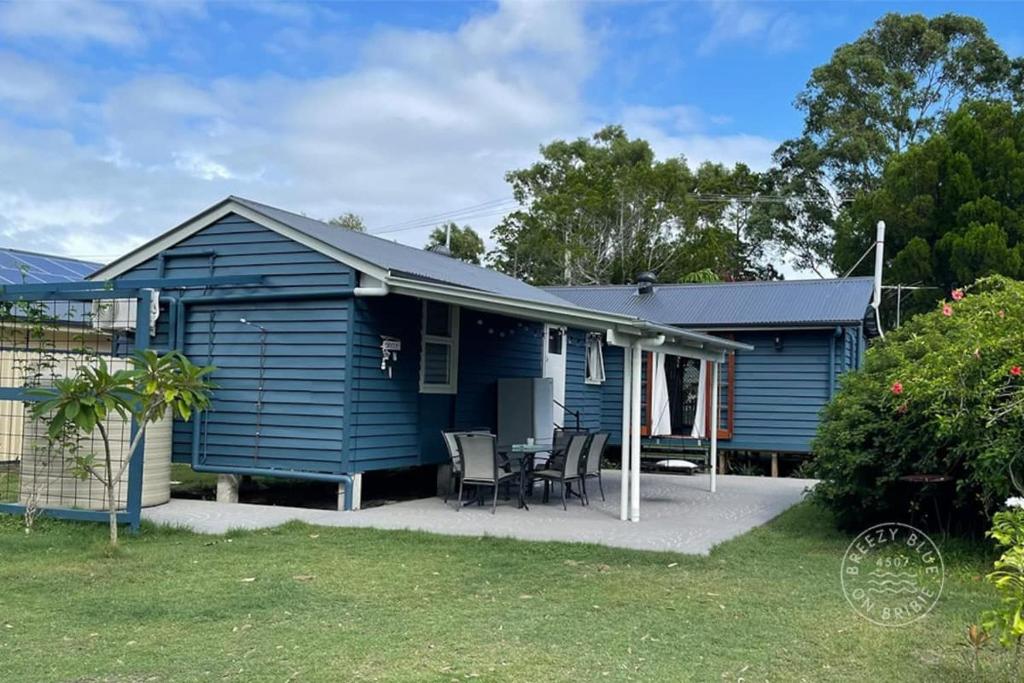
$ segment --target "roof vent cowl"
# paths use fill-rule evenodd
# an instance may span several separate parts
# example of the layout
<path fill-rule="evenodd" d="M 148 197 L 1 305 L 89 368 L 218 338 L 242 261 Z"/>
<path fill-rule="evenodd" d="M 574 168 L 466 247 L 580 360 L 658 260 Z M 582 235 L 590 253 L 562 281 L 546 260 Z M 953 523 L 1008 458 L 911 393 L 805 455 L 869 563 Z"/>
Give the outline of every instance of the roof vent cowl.
<path fill-rule="evenodd" d="M 428 251 L 445 256 L 450 257 L 453 255 L 449 247 L 444 244 L 437 244 L 427 248 L 427 252 Z"/>
<path fill-rule="evenodd" d="M 636 275 L 637 290 L 639 294 L 646 294 L 652 292 L 657 281 L 657 277 L 655 273 L 650 271 L 645 271 Z"/>

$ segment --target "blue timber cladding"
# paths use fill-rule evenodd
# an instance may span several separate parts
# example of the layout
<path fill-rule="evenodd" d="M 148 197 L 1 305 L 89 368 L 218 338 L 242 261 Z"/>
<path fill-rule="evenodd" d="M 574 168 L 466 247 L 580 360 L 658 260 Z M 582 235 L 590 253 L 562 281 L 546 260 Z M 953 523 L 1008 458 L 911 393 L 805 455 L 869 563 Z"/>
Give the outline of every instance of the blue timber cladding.
<path fill-rule="evenodd" d="M 840 338 L 834 338 L 834 329 L 751 332 L 735 332 L 736 341 L 754 346 L 754 350 L 735 353 L 734 417 L 732 438 L 720 440 L 720 447 L 727 449 L 808 453 L 818 424 L 819 412 L 829 398 L 829 359 L 833 339 L 836 346 L 836 388 L 839 374 L 859 366 L 858 344 L 864 344 L 859 327 L 848 327 Z M 605 347 L 606 381 L 602 388 L 602 429 L 611 432 L 613 444 L 621 444 L 622 366 L 623 350 L 615 347 Z M 726 392 L 723 375 L 721 418 L 723 428 L 728 422 Z M 782 349 L 775 348 L 775 336 L 781 337 Z M 644 389 L 641 400 L 647 397 Z"/>
<path fill-rule="evenodd" d="M 354 299 L 354 312 L 351 357 L 352 366 L 349 434 L 350 472 L 411 466 L 421 464 L 419 412 L 419 371 L 421 304 L 419 300 L 404 296 L 390 295 L 385 297 Z M 402 348 L 391 368 L 391 374 L 381 369 L 381 335 L 393 337 L 402 340 Z"/>
<path fill-rule="evenodd" d="M 188 308 L 183 352 L 195 362 L 216 366 L 212 379 L 217 384 L 211 410 L 205 414 L 201 448 L 206 464 L 221 466 L 237 465 L 334 473 L 344 472 L 344 430 L 349 299 L 263 302 L 244 304 L 195 305 Z M 175 455 L 191 451 L 191 425 L 182 425 L 175 431 Z M 266 329 L 266 349 L 261 360 L 261 330 L 239 322 L 243 318 Z M 263 375 L 262 408 L 257 410 L 261 371 Z"/>
<path fill-rule="evenodd" d="M 208 358 L 217 368 L 212 377 L 216 385 L 212 408 L 204 418 L 205 430 L 201 445 L 208 464 L 226 466 L 257 466 L 333 473 L 346 472 L 345 433 L 349 335 L 352 301 L 340 294 L 338 299 L 241 302 L 188 305 L 181 349 L 196 363 L 206 363 Z M 263 287 L 217 287 L 217 294 L 240 294 L 263 291 L 301 292 L 354 286 L 356 276 L 350 268 L 307 247 L 233 214 L 207 227 L 125 274 L 123 278 L 188 277 L 244 274 L 265 275 Z M 257 409 L 260 363 L 260 330 L 240 323 L 242 317 L 267 329 L 263 403 L 258 454 L 256 449 Z M 174 430 L 173 460 L 190 463 L 192 424 L 177 423 Z M 158 323 L 155 341 L 161 345 L 169 342 L 166 309 Z M 192 292 L 188 298 L 201 300 L 203 292 Z"/>
<path fill-rule="evenodd" d="M 419 367 L 422 302 L 414 298 L 392 295 L 382 298 L 356 299 L 352 357 L 353 372 L 349 418 L 351 464 L 353 472 L 442 463 L 448 456 L 439 432 L 447 427 L 496 429 L 497 379 L 505 377 L 540 377 L 543 340 L 542 325 L 464 308 L 460 312 L 458 394 L 419 394 Z M 380 335 L 392 336 L 402 340 L 402 349 L 390 375 L 381 369 Z"/>
<path fill-rule="evenodd" d="M 301 244 L 243 218 L 232 214 L 188 237 L 156 257 L 137 266 L 122 277 L 127 278 L 200 277 L 211 274 L 222 275 L 265 275 L 264 288 L 244 288 L 237 291 L 281 290 L 294 291 L 354 286 L 354 274 L 352 269 Z"/>
<path fill-rule="evenodd" d="M 542 376 L 542 358 L 545 341 L 542 324 L 464 308 L 461 313 L 460 335 L 458 393 L 456 397 L 454 426 L 461 428 L 487 427 L 493 429 L 497 428 L 497 382 L 499 378 L 536 378 Z"/>
<path fill-rule="evenodd" d="M 605 345 L 604 353 L 606 380 L 602 386 L 601 429 L 611 434 L 610 443 L 621 445 L 623 388 L 623 370 L 624 348 Z"/>
<path fill-rule="evenodd" d="M 586 384 L 586 346 L 587 332 L 571 329 L 567 332 L 565 405 L 567 409 L 565 417 L 565 428 L 575 428 L 576 424 L 572 412 L 578 412 L 580 416 L 580 427 L 589 430 L 599 430 L 602 426 L 603 394 L 602 385 Z"/>
<path fill-rule="evenodd" d="M 818 413 L 829 398 L 828 368 L 833 329 L 823 330 L 737 333 L 735 340 L 755 346 L 752 351 L 736 353 L 734 388 L 735 411 L 732 438 L 721 443 L 725 448 L 808 453 L 818 422 Z M 776 349 L 775 336 L 781 337 L 782 349 Z"/>

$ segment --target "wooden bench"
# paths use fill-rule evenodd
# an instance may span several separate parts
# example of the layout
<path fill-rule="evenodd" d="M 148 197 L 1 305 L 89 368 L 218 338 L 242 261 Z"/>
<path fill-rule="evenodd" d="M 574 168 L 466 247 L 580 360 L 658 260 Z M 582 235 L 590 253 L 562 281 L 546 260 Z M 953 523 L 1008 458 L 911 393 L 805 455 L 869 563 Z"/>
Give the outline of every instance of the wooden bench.
<path fill-rule="evenodd" d="M 681 459 L 688 460 L 697 464 L 703 469 L 708 469 L 710 462 L 710 443 L 704 439 L 661 437 L 648 437 L 641 440 L 641 466 L 647 469 L 654 469 L 657 461 L 669 459 Z"/>

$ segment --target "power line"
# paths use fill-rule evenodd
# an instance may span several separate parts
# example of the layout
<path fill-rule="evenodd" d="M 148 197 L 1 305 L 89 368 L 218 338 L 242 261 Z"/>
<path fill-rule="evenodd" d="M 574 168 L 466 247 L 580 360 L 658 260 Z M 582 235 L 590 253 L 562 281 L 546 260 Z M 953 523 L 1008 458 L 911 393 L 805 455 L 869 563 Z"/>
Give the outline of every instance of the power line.
<path fill-rule="evenodd" d="M 370 234 L 379 235 L 433 227 L 448 221 L 461 221 L 504 215 L 510 209 L 519 204 L 511 197 L 505 197 L 435 214 L 384 225 L 367 231 Z M 702 203 L 720 203 L 783 204 L 793 201 L 801 202 L 810 201 L 805 198 L 795 195 L 739 195 L 692 193 L 687 198 Z"/>
<path fill-rule="evenodd" d="M 464 207 L 384 225 L 368 231 L 372 234 L 383 234 L 431 226 L 443 222 L 480 217 L 481 212 L 490 215 L 497 211 L 504 214 L 506 208 L 511 208 L 518 203 L 511 197 L 503 197 Z"/>

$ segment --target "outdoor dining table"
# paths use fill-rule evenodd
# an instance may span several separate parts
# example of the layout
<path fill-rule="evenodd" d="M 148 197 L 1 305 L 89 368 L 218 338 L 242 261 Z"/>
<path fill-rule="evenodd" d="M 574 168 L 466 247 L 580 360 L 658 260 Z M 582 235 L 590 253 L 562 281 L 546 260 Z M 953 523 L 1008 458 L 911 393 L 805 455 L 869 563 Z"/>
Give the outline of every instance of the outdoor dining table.
<path fill-rule="evenodd" d="M 528 478 L 528 473 L 533 467 L 533 462 L 537 453 L 550 453 L 552 445 L 520 443 L 513 444 L 502 450 L 504 455 L 507 455 L 510 466 L 519 466 L 519 507 L 529 511 L 525 498 L 525 491 Z"/>

